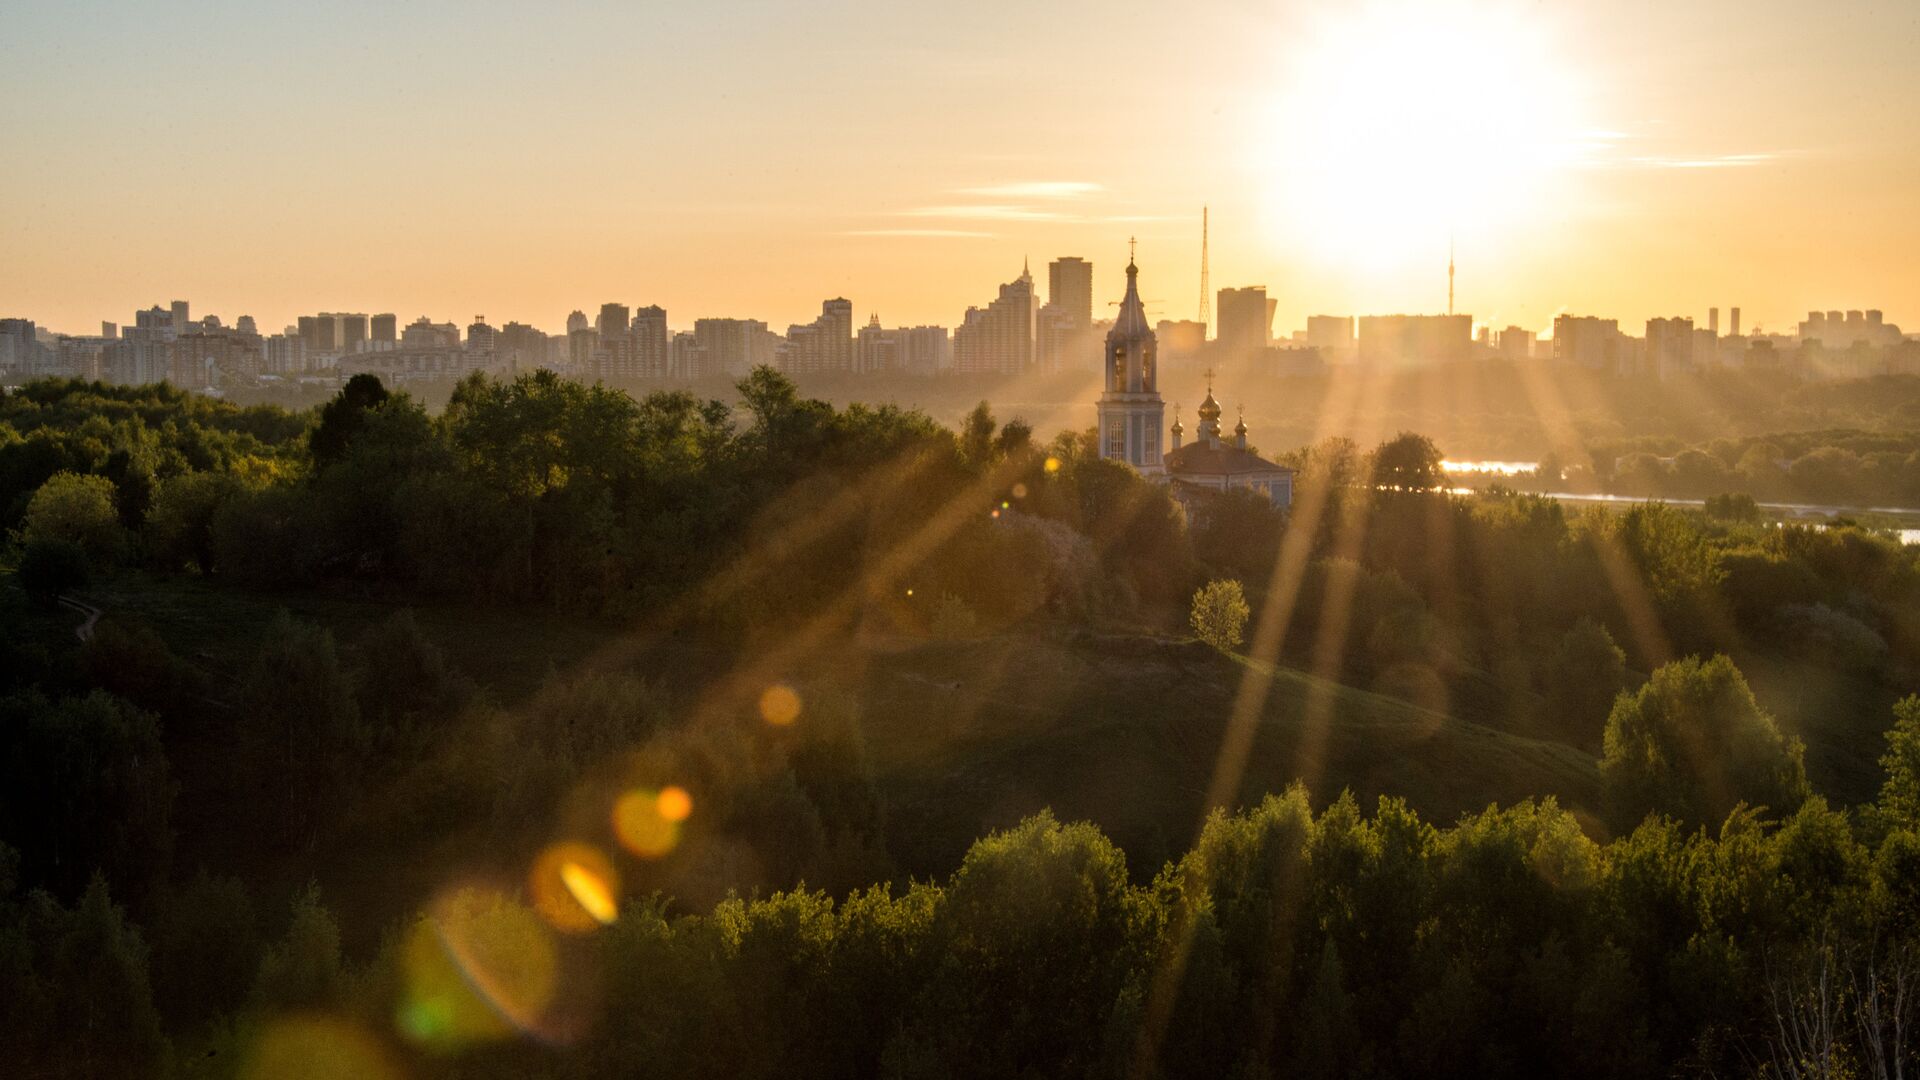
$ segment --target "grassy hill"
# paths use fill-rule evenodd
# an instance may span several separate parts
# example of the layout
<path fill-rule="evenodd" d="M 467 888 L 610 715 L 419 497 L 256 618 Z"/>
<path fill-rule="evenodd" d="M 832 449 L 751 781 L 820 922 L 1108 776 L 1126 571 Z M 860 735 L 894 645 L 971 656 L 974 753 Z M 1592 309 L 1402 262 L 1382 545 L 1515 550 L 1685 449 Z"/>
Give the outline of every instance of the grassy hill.
<path fill-rule="evenodd" d="M 1136 873 L 1152 873 L 1165 858 L 1188 847 L 1200 824 L 1237 690 L 1252 665 L 1199 645 L 1135 637 L 1056 640 L 1019 636 L 914 648 L 871 659 L 858 685 L 870 753 L 889 808 L 889 847 L 904 869 L 920 874 L 942 872 L 956 863 L 971 838 L 1049 806 L 1064 820 L 1093 820 L 1126 850 Z M 1258 720 L 1235 800 L 1247 804 L 1300 778 L 1320 803 L 1349 788 L 1367 805 L 1382 793 L 1402 796 L 1423 814 L 1443 820 L 1496 803 L 1550 795 L 1581 813 L 1597 806 L 1598 776 L 1594 759 L 1562 744 L 1527 739 L 1287 669 L 1279 669 Z"/>

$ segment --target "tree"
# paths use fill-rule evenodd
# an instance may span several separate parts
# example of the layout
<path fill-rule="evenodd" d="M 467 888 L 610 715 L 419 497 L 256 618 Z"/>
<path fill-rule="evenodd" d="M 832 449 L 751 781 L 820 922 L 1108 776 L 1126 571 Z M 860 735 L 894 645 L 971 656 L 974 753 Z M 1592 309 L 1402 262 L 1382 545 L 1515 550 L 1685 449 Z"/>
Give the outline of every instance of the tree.
<path fill-rule="evenodd" d="M 340 663 L 330 632 L 297 622 L 282 610 L 270 625 L 240 689 L 241 714 L 248 719 L 241 736 L 248 774 L 264 796 L 282 808 L 281 825 L 288 835 L 310 838 L 335 809 L 356 776 L 365 740 L 351 684 Z"/>
<path fill-rule="evenodd" d="M 342 973 L 340 934 L 336 921 L 320 901 L 318 886 L 310 883 L 294 900 L 291 919 L 285 936 L 267 949 L 261 960 L 252 993 L 256 1003 L 270 1009 L 314 1008 L 328 1005 L 340 988 Z"/>
<path fill-rule="evenodd" d="M 35 493 L 28 506 L 21 537 L 29 545 L 37 541 L 63 541 L 79 545 L 93 566 L 110 568 L 124 552 L 127 540 L 115 504 L 115 486 L 106 477 L 62 471 L 48 479 Z"/>
<path fill-rule="evenodd" d="M 1241 584 L 1234 580 L 1215 580 L 1195 592 L 1189 619 L 1196 636 L 1208 644 L 1222 651 L 1230 651 L 1242 642 L 1244 630 L 1250 611 Z"/>
<path fill-rule="evenodd" d="M 1562 637 L 1548 663 L 1544 685 L 1546 720 L 1549 730 L 1567 736 L 1574 744 L 1590 750 L 1600 750 L 1614 699 L 1627 685 L 1625 656 L 1605 626 L 1583 615 Z"/>
<path fill-rule="evenodd" d="M 1636 694 L 1619 697 L 1606 724 L 1602 777 L 1618 826 L 1627 828 L 1649 812 L 1672 816 L 1687 825 L 1717 826 L 1740 803 L 1762 806 L 1779 815 L 1793 812 L 1809 795 L 1800 740 L 1782 735 L 1771 716 L 1760 709 L 1740 671 L 1723 654 L 1706 661 L 1689 658 L 1663 665 Z"/>
<path fill-rule="evenodd" d="M 1446 478 L 1442 466 L 1443 454 L 1428 436 L 1404 431 L 1394 438 L 1382 443 L 1375 451 L 1373 457 L 1373 482 L 1376 487 L 1402 491 L 1429 491 L 1446 487 Z"/>
<path fill-rule="evenodd" d="M 64 898 L 77 897 L 95 871 L 104 872 L 121 895 L 140 900 L 163 881 L 172 849 L 171 811 L 175 789 L 155 718 L 102 690 L 53 702 L 35 691 L 0 700 L 0 836 L 20 849 L 25 880 Z"/>
<path fill-rule="evenodd" d="M 1709 518 L 1738 523 L 1749 523 L 1757 521 L 1762 517 L 1759 505 L 1751 495 L 1744 493 L 1723 493 L 1705 499 L 1704 512 Z"/>
<path fill-rule="evenodd" d="M 319 422 L 309 436 L 309 447 L 316 464 L 324 466 L 332 463 L 344 456 L 350 443 L 364 425 L 367 412 L 377 407 L 388 399 L 389 394 L 379 378 L 373 374 L 363 373 L 352 376 L 334 399 L 322 408 Z"/>
<path fill-rule="evenodd" d="M 1887 749 L 1878 761 L 1886 773 L 1877 804 L 1877 811 L 1886 826 L 1911 829 L 1920 834 L 1920 695 L 1910 695 L 1895 704 L 1895 722 L 1886 735 Z"/>
<path fill-rule="evenodd" d="M 238 482 L 228 474 L 212 472 L 190 472 L 162 480 L 156 491 L 146 521 L 148 549 L 153 559 L 167 570 L 190 564 L 204 574 L 212 574 L 215 565 L 214 520 L 221 506 L 240 489 Z"/>

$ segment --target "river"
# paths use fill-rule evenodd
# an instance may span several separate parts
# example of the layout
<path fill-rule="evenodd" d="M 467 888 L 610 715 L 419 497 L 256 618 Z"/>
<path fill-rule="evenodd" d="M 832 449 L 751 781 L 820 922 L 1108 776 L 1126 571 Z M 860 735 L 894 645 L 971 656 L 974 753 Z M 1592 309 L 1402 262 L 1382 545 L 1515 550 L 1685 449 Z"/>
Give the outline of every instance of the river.
<path fill-rule="evenodd" d="M 1861 507 L 1761 501 L 1757 504 L 1763 511 L 1784 518 L 1826 518 L 1866 513 L 1902 516 L 1920 520 L 1920 508 L 1892 507 Z M 1508 478 L 1533 472 L 1538 464 L 1534 462 L 1500 461 L 1443 461 L 1442 467 L 1450 476 L 1467 477 Z M 1683 498 L 1662 498 L 1655 500 L 1648 497 L 1587 493 L 1555 492 L 1537 492 L 1557 501 L 1580 504 L 1622 506 L 1657 500 L 1675 506 L 1702 507 L 1706 500 Z M 1920 544 L 1920 528 L 1902 528 L 1894 530 L 1904 544 Z M 1461 494 L 1474 493 L 1474 488 L 1460 487 L 1452 490 Z M 1807 521 L 1808 525 L 1820 525 L 1819 521 Z"/>

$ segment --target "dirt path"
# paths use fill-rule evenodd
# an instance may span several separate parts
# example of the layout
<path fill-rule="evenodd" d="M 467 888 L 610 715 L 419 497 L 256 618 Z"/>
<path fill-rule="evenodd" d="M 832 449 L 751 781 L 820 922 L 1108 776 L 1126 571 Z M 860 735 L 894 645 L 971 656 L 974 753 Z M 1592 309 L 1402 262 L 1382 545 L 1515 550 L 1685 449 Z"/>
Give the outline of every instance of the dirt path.
<path fill-rule="evenodd" d="M 85 615 L 85 620 L 75 629 L 76 637 L 83 643 L 91 639 L 96 623 L 104 612 L 100 608 L 69 596 L 60 596 L 57 601 L 62 605 Z"/>

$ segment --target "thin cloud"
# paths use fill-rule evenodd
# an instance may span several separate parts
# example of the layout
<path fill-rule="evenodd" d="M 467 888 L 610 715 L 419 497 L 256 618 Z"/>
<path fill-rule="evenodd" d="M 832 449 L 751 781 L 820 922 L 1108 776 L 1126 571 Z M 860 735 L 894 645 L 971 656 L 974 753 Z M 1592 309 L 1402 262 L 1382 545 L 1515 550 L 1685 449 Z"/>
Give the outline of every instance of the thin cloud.
<path fill-rule="evenodd" d="M 876 237 L 949 238 L 984 239 L 993 238 L 995 234 L 981 231 L 949 229 L 922 229 L 900 228 L 898 229 L 879 229 L 853 230 L 841 233 L 847 236 Z"/>
<path fill-rule="evenodd" d="M 1749 153 L 1698 157 L 1643 156 L 1629 159 L 1628 163 L 1637 167 L 1664 169 L 1706 169 L 1741 168 L 1764 164 L 1776 160 L 1780 155 L 1769 153 Z"/>
<path fill-rule="evenodd" d="M 976 220 L 1021 221 L 1039 221 L 1060 220 L 1067 216 L 1057 212 L 1029 206 L 1006 204 L 982 204 L 978 205 L 940 205 L 923 207 L 902 211 L 903 216 Z"/>
<path fill-rule="evenodd" d="M 958 189 L 957 194 L 988 198 L 1005 199 L 1050 199 L 1055 200 L 1081 198 L 1098 194 L 1105 190 L 1101 184 L 1081 181 L 1031 181 Z"/>

